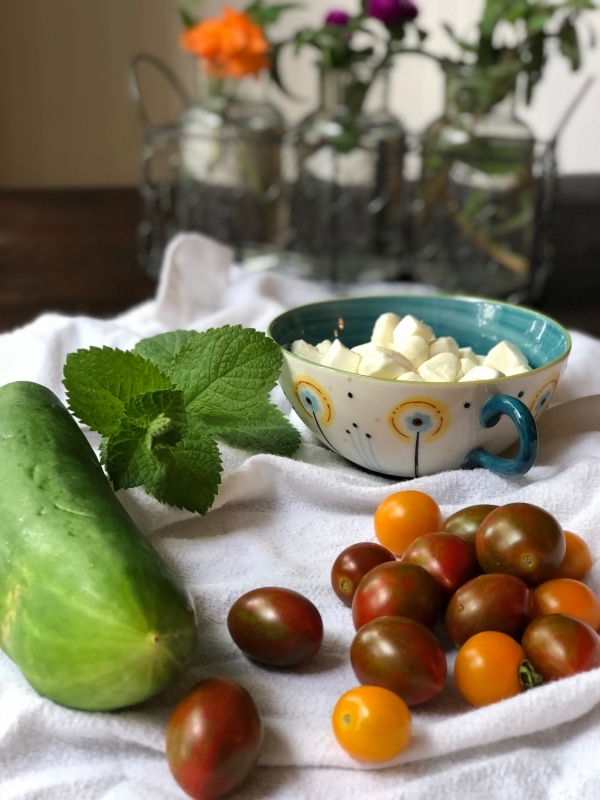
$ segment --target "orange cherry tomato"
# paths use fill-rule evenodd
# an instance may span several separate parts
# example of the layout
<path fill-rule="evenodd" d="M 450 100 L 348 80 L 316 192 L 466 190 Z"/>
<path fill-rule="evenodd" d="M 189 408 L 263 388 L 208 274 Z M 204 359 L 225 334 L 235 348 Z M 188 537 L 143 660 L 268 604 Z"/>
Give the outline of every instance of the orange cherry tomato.
<path fill-rule="evenodd" d="M 440 531 L 442 526 L 442 517 L 440 509 L 436 502 L 429 496 L 423 492 L 409 490 L 395 493 L 391 495 L 380 504 L 375 513 L 374 524 L 376 535 L 381 544 L 397 556 L 401 557 L 408 546 L 416 539 L 425 534 Z"/>
<path fill-rule="evenodd" d="M 554 578 L 568 578 L 581 581 L 591 568 L 593 563 L 591 553 L 587 544 L 580 536 L 569 531 L 565 531 L 566 547 L 566 553 L 562 563 L 555 574 Z"/>
<path fill-rule="evenodd" d="M 545 582 L 531 592 L 531 608 L 530 615 L 532 619 L 543 615 L 556 613 L 565 614 L 575 617 L 586 623 L 595 630 L 600 629 L 600 600 L 590 588 L 579 581 L 565 578 L 559 578 Z"/>
<path fill-rule="evenodd" d="M 345 693 L 338 701 L 333 711 L 332 722 L 335 737 L 340 745 L 350 756 L 359 761 L 371 763 L 383 763 L 395 757 L 406 748 L 411 736 L 412 728 L 411 714 L 406 704 L 398 695 L 384 688 L 373 686 L 360 686 Z"/>
<path fill-rule="evenodd" d="M 454 670 L 455 683 L 463 697 L 474 706 L 478 707 L 487 705 L 518 695 L 522 690 L 518 672 L 520 664 L 527 659 L 525 652 L 518 642 L 508 635 L 495 631 L 485 631 L 475 635 L 465 642 L 457 654 Z"/>

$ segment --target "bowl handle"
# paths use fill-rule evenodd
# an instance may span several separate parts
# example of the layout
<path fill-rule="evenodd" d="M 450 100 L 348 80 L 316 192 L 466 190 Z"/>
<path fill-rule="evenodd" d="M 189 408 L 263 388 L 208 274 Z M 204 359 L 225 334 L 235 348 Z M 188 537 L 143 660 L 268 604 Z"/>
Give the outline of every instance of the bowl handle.
<path fill-rule="evenodd" d="M 483 427 L 488 428 L 495 426 L 503 415 L 509 416 L 516 426 L 520 441 L 520 447 L 519 452 L 515 458 L 510 459 L 493 455 L 484 449 L 479 447 L 469 452 L 462 464 L 462 468 L 473 468 L 477 466 L 482 466 L 497 474 L 509 477 L 521 476 L 528 472 L 534 464 L 538 451 L 538 435 L 535 421 L 530 411 L 523 402 L 509 395 L 500 394 L 490 397 L 481 408 L 480 420 Z"/>

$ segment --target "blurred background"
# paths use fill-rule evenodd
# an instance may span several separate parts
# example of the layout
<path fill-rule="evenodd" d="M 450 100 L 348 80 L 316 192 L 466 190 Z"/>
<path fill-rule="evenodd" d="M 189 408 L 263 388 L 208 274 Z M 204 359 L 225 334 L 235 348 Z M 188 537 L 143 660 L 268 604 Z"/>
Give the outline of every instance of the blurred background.
<path fill-rule="evenodd" d="M 192 92 L 195 64 L 178 44 L 182 29 L 177 2 L 158 0 L 29 0 L 29 3 L 3 2 L 0 30 L 0 326 L 4 331 L 46 310 L 108 315 L 150 296 L 155 288 L 136 261 L 136 229 L 144 213 L 137 190 L 140 179 L 144 130 L 129 90 L 128 76 L 132 58 L 139 53 L 151 53 L 170 65 Z M 600 80 L 596 80 L 569 122 L 559 142 L 557 154 L 561 182 L 554 224 L 555 270 L 537 303 L 568 323 L 600 334 L 600 302 L 598 213 L 600 209 Z M 444 75 L 436 63 L 416 55 L 406 55 L 397 61 L 391 76 L 390 106 L 409 132 L 420 132 L 444 110 Z M 582 69 L 573 73 L 564 58 L 552 56 L 531 105 L 518 107 L 518 116 L 527 122 L 539 140 L 551 138 L 564 112 L 589 77 L 600 78 L 600 48 L 585 47 Z M 440 24 L 450 21 L 459 34 L 469 35 L 481 13 L 483 0 L 419 0 L 419 25 L 432 32 L 428 44 L 439 53 L 453 54 L 453 46 Z M 295 100 L 274 92 L 277 103 L 290 122 L 297 122 L 317 104 L 318 80 L 314 54 L 306 49 L 296 56 L 290 50 L 282 56 L 281 73 Z M 302 9 L 284 14 L 273 30 L 273 39 L 281 39 L 304 25 L 320 25 L 330 5 L 322 0 L 305 0 Z M 154 114 L 166 123 L 179 113 L 171 88 L 156 81 L 149 89 Z M 225 3 L 207 0 L 197 7 L 204 17 L 220 13 Z M 600 35 L 600 10 L 586 15 L 586 26 Z M 335 7 L 356 11 L 352 0 L 336 0 Z"/>

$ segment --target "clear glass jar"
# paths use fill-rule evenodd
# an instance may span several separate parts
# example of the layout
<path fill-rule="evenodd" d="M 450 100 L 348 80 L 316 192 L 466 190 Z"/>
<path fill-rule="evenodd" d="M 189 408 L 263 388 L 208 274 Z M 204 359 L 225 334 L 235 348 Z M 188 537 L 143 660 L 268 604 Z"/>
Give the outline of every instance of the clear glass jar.
<path fill-rule="evenodd" d="M 285 220 L 281 160 L 284 120 L 278 109 L 266 99 L 266 81 L 250 77 L 239 80 L 222 81 L 202 76 L 200 93 L 202 100 L 186 109 L 182 116 L 180 128 L 180 170 L 177 213 L 179 229 L 199 231 L 235 248 L 238 259 L 250 269 L 260 270 L 277 266 L 285 228 Z"/>
<path fill-rule="evenodd" d="M 516 300 L 524 298 L 532 281 L 537 197 L 537 186 L 534 173 L 535 159 L 535 141 L 530 129 L 515 116 L 514 77 L 508 85 L 491 79 L 490 72 L 464 66 L 448 68 L 446 75 L 446 108 L 444 116 L 430 125 L 422 137 L 422 175 L 416 188 L 412 214 L 415 277 L 420 281 L 433 284 L 446 290 L 491 297 L 502 297 Z"/>
<path fill-rule="evenodd" d="M 404 247 L 402 200 L 405 135 L 402 123 L 389 112 L 387 105 L 388 76 L 380 76 L 367 98 L 374 111 L 361 110 L 368 84 L 359 84 L 347 69 L 321 69 L 320 106 L 294 129 L 290 138 L 292 166 L 289 176 L 290 220 L 285 263 L 305 276 L 339 283 L 362 282 L 398 278 Z M 379 91 L 379 102 L 374 96 Z"/>

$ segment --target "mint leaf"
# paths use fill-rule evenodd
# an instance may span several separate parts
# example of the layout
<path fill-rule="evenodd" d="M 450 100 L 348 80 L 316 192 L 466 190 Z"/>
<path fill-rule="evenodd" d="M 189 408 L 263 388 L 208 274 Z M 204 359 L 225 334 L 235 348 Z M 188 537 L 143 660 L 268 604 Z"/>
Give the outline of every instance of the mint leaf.
<path fill-rule="evenodd" d="M 300 443 L 300 434 L 276 407 L 270 404 L 265 404 L 257 413 L 246 419 L 238 419 L 234 417 L 227 419 L 224 415 L 219 419 L 213 419 L 202 416 L 202 420 L 210 434 L 234 447 L 285 456 L 291 456 L 297 449 Z"/>
<path fill-rule="evenodd" d="M 189 340 L 180 350 L 168 372 L 171 379 L 183 392 L 187 410 L 200 412 L 207 415 L 226 413 L 240 415 L 250 414 L 255 407 L 268 401 L 268 393 L 274 386 L 282 366 L 282 352 L 277 344 L 260 332 L 238 326 L 225 326 L 218 329 L 211 329 Z"/>
<path fill-rule="evenodd" d="M 106 448 L 106 465 L 115 489 L 141 486 L 159 501 L 172 506 L 203 514 L 211 507 L 217 492 L 222 468 L 219 450 L 213 439 L 200 426 L 187 423 L 179 427 L 177 433 L 185 432 L 174 445 L 158 440 L 151 449 L 148 442 L 148 427 L 141 423 L 141 418 L 134 419 L 126 418 L 122 423 L 120 430 L 108 438 Z M 163 414 L 172 413 L 177 403 L 171 405 L 165 404 Z M 179 411 L 183 411 L 183 399 L 179 396 Z"/>
<path fill-rule="evenodd" d="M 66 387 L 69 407 L 73 414 L 92 429 L 106 435 L 116 430 L 130 400 L 140 394 L 153 390 L 170 388 L 173 384 L 155 365 L 132 352 L 105 347 L 101 348 L 92 347 L 88 350 L 80 350 L 67 356 L 63 383 Z"/>
<path fill-rule="evenodd" d="M 199 335 L 196 331 L 180 330 L 166 333 L 142 340 L 135 345 L 133 352 L 150 361 L 160 369 L 166 372 L 170 368 L 175 357 L 184 345 L 191 339 Z"/>

